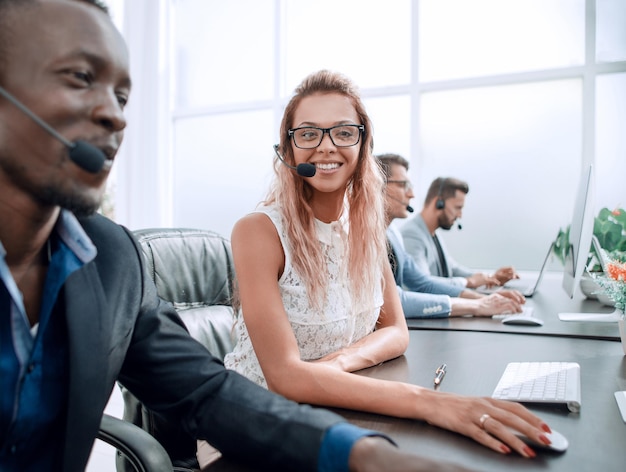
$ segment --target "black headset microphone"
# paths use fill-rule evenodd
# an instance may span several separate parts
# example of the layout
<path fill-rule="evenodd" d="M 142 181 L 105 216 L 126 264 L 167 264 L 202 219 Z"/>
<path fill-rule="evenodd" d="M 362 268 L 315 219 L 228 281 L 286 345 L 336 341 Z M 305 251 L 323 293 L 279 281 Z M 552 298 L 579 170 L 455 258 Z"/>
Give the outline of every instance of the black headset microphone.
<path fill-rule="evenodd" d="M 437 196 L 436 204 L 435 205 L 436 209 L 441 210 L 445 209 L 445 201 L 443 197 L 443 192 L 444 186 L 447 182 L 449 178 L 442 178 L 440 184 Z M 457 222 L 457 226 L 459 230 L 462 230 L 462 224 L 459 222 Z"/>
<path fill-rule="evenodd" d="M 287 167 L 291 169 L 296 171 L 299 176 L 304 177 L 313 177 L 316 173 L 316 169 L 315 165 L 308 163 L 301 163 L 296 166 L 293 166 L 287 163 L 283 157 L 280 154 L 278 150 L 279 146 L 277 143 L 273 147 L 276 154 L 278 158 L 281 162 L 283 164 Z"/>
<path fill-rule="evenodd" d="M 57 132 L 1 86 L 0 87 L 0 94 L 8 100 L 42 128 L 56 139 L 65 145 L 69 150 L 69 157 L 74 163 L 82 169 L 90 173 L 97 174 L 103 168 L 106 158 L 102 151 L 88 142 L 80 140 L 73 142 L 69 141 Z"/>
<path fill-rule="evenodd" d="M 413 213 L 414 212 L 414 208 L 403 201 L 390 195 L 389 196 L 390 198 L 404 205 L 406 205 L 406 209 L 409 213 Z"/>

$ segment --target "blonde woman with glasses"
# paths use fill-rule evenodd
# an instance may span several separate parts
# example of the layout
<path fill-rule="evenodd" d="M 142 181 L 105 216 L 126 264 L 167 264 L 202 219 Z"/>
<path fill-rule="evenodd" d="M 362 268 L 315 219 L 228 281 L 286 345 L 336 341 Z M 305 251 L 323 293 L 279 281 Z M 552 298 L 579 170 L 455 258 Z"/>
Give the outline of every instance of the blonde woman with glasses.
<path fill-rule="evenodd" d="M 513 434 L 510 427 L 539 442 L 549 443 L 550 427 L 520 404 L 485 398 L 459 396 L 405 383 L 370 378 L 352 373 L 402 355 L 407 347 L 409 336 L 387 255 L 384 204 L 384 184 L 381 172 L 372 154 L 372 125 L 354 84 L 341 74 L 321 70 L 305 78 L 286 107 L 280 129 L 280 143 L 275 164 L 276 178 L 265 200 L 258 209 L 237 222 L 231 235 L 240 304 L 235 330 L 237 341 L 234 351 L 226 356 L 225 364 L 256 382 L 297 402 L 364 411 L 419 420 L 463 434 L 496 451 L 507 454 L 514 450 L 526 457 L 535 457 L 535 452 Z"/>

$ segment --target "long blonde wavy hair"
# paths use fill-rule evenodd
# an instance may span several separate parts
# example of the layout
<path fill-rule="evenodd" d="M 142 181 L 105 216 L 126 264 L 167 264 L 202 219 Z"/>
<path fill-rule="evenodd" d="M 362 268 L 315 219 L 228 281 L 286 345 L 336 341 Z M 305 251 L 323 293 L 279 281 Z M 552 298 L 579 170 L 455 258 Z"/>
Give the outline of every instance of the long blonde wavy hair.
<path fill-rule="evenodd" d="M 347 272 L 355 301 L 359 300 L 370 306 L 377 288 L 382 286 L 381 272 L 387 260 L 384 211 L 383 178 L 377 163 L 372 154 L 373 143 L 371 123 L 356 87 L 349 78 L 335 72 L 321 70 L 306 77 L 296 89 L 285 109 L 280 129 L 280 151 L 287 163 L 294 165 L 295 161 L 288 130 L 293 127 L 294 113 L 303 98 L 311 95 L 337 93 L 350 99 L 365 130 L 363 135 L 356 169 L 346 189 L 345 207 L 348 211 L 349 229 L 347 249 Z M 264 203 L 278 205 L 282 211 L 294 268 L 305 283 L 310 304 L 318 308 L 323 305 L 328 281 L 319 274 L 326 274 L 326 265 L 315 228 L 315 217 L 310 204 L 312 189 L 308 181 L 275 160 L 274 165 L 276 176 Z"/>

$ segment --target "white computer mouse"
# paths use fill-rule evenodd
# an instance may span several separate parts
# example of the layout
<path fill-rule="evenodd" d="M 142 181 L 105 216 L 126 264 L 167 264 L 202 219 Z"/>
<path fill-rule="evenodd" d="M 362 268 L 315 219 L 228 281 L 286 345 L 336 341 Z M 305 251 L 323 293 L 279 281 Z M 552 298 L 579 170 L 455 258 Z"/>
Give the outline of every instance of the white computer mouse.
<path fill-rule="evenodd" d="M 532 448 L 539 448 L 559 452 L 563 452 L 568 449 L 569 443 L 566 437 L 557 431 L 553 430 L 552 429 L 552 433 L 544 433 L 551 440 L 551 444 L 547 445 L 543 443 L 533 441 L 526 436 L 518 432 L 515 433 L 516 435 Z"/>
<path fill-rule="evenodd" d="M 545 323 L 541 319 L 523 314 L 517 315 L 508 315 L 502 319 L 502 323 L 506 325 L 513 325 L 536 326 L 541 326 Z"/>

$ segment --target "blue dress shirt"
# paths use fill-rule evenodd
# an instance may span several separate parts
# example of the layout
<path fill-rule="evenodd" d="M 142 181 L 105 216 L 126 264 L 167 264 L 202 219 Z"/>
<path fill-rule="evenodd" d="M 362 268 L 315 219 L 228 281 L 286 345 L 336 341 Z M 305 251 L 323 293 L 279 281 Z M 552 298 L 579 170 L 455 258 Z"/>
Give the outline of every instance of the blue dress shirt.
<path fill-rule="evenodd" d="M 22 296 L 6 263 L 6 251 L 0 242 L 0 338 L 0 453 L 0 469 L 5 472 L 36 470 L 53 470 L 57 467 L 62 449 L 58 443 L 62 436 L 54 433 L 63 426 L 67 395 L 67 348 L 65 320 L 56 308 L 63 284 L 70 274 L 95 257 L 96 249 L 71 213 L 62 211 L 50 240 L 51 256 L 44 286 L 38 324 L 31 327 L 25 309 Z"/>
<path fill-rule="evenodd" d="M 396 227 L 390 226 L 387 230 L 387 238 L 395 257 L 395 266 L 394 275 L 404 314 L 406 318 L 440 318 L 449 316 L 451 309 L 450 297 L 458 297 L 464 288 L 433 278 L 421 270 L 406 251 L 401 237 Z"/>

